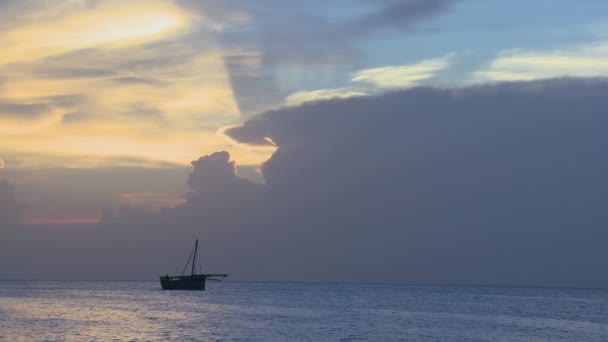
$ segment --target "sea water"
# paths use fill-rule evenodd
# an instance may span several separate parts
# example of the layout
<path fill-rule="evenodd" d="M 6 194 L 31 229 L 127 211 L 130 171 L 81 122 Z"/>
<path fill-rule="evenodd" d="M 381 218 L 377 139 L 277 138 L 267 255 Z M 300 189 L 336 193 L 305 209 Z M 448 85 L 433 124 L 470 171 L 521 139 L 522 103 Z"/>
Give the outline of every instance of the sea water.
<path fill-rule="evenodd" d="M 108 341 L 112 340 L 245 341 L 581 341 L 608 341 L 608 290 L 434 286 L 229 282 L 208 283 L 207 291 L 162 291 L 158 282 L 28 282 L 0 281 L 0 341 Z"/>

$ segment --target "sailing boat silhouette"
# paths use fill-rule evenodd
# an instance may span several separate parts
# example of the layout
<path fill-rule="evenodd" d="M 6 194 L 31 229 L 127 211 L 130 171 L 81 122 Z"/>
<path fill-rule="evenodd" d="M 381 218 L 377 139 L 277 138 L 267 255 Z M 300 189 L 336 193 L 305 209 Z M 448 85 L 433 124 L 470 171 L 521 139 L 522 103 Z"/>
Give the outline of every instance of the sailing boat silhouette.
<path fill-rule="evenodd" d="M 228 276 L 228 274 L 204 274 L 202 273 L 196 274 L 195 269 L 198 246 L 198 239 L 196 239 L 194 247 L 180 276 L 170 276 L 168 275 L 160 277 L 161 286 L 163 290 L 205 290 L 206 280 L 214 281 L 220 281 L 222 280 L 217 278 L 224 278 Z M 186 269 L 190 263 L 191 260 L 191 275 L 184 275 Z"/>

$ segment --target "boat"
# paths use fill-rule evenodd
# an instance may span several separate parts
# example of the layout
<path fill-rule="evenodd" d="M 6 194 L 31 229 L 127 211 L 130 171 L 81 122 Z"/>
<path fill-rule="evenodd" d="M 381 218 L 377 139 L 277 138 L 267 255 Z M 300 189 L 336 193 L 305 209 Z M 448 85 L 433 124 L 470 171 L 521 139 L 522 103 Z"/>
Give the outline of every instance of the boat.
<path fill-rule="evenodd" d="M 198 246 L 198 240 L 197 238 L 194 247 L 183 270 L 181 275 L 177 276 L 169 276 L 168 274 L 160 277 L 161 286 L 163 290 L 205 290 L 206 280 L 215 281 L 220 281 L 229 275 L 227 274 L 196 274 L 195 269 Z M 190 263 L 191 260 L 191 275 L 184 275 L 187 268 Z"/>

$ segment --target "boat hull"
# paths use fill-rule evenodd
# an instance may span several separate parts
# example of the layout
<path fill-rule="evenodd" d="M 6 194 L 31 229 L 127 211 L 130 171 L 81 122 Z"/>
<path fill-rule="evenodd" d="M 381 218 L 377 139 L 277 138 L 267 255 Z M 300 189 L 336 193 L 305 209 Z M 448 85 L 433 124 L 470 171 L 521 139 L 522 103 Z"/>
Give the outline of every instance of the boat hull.
<path fill-rule="evenodd" d="M 160 277 L 161 287 L 164 290 L 196 290 L 201 291 L 205 290 L 206 280 L 206 276 L 201 276 L 193 275 L 195 276 L 190 276 L 168 277 L 169 276 Z"/>

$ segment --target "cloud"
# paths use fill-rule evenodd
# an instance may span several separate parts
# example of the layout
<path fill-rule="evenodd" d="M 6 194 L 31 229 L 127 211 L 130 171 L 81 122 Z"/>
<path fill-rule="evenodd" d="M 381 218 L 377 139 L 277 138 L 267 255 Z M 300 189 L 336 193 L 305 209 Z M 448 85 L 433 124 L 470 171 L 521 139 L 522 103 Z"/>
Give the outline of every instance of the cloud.
<path fill-rule="evenodd" d="M 362 96 L 374 94 L 393 89 L 402 89 L 416 86 L 432 79 L 441 71 L 448 67 L 453 56 L 449 55 L 441 58 L 423 60 L 417 63 L 393 66 L 363 69 L 352 74 L 349 87 L 321 89 L 309 91 L 298 91 L 287 96 L 283 104 L 286 106 L 296 106 L 304 103 L 332 99 L 342 99 L 357 96 Z"/>
<path fill-rule="evenodd" d="M 267 110 L 270 105 L 280 102 L 284 95 L 277 85 L 270 70 L 266 70 L 263 65 L 263 57 L 259 52 L 245 51 L 225 52 L 224 62 L 228 73 L 230 77 L 230 83 L 235 94 L 240 113 L 243 117 L 247 118 L 254 114 Z"/>
<path fill-rule="evenodd" d="M 487 284 L 608 287 L 603 262 L 606 258 L 608 212 L 603 196 L 608 192 L 607 161 L 604 150 L 608 121 L 604 109 L 608 80 L 558 79 L 449 89 L 415 88 L 381 95 L 328 100 L 270 111 L 226 132 L 238 142 L 259 144 L 269 137 L 279 147 L 262 168 L 265 185 L 255 184 L 240 177 L 229 153 L 219 152 L 195 160 L 188 182 L 191 191 L 182 205 L 155 213 L 131 207 L 112 213 L 106 212 L 100 229 L 54 238 L 66 253 L 82 247 L 87 257 L 97 261 L 93 274 L 86 260 L 71 259 L 66 263 L 52 263 L 57 257 L 43 258 L 48 278 L 63 269 L 84 269 L 78 276 L 151 277 L 179 267 L 189 242 L 199 235 L 207 271 L 226 271 L 235 275 L 235 279 Z M 36 256 L 49 252 L 47 236 L 30 233 L 22 239 L 37 246 Z M 0 251 L 11 260 L 23 260 L 11 243 Z M 16 265 L 1 265 L 4 274 L 28 274 Z M 106 261 L 111 246 L 111 258 L 124 261 L 118 275 L 112 261 Z"/>
<path fill-rule="evenodd" d="M 145 192 L 136 192 L 132 193 L 124 193 L 120 194 L 121 201 L 130 206 L 152 210 L 157 210 L 161 208 L 169 208 L 178 206 L 184 202 L 184 198 L 182 197 L 168 195 L 163 193 Z"/>
<path fill-rule="evenodd" d="M 131 158 L 122 158 L 118 160 L 110 160 L 98 165 L 99 159 L 83 156 L 78 165 L 86 165 L 86 167 L 71 164 L 71 157 L 55 161 L 62 167 L 55 168 L 41 167 L 37 165 L 22 165 L 21 156 L 3 155 L 11 166 L 0 170 L 0 178 L 6 178 L 18 187 L 19 199 L 29 205 L 29 210 L 22 216 L 22 223 L 26 225 L 30 224 L 47 225 L 52 223 L 57 224 L 91 223 L 99 221 L 99 215 L 103 208 L 116 207 L 126 205 L 140 207 L 157 212 L 162 207 L 175 206 L 182 202 L 188 188 L 185 181 L 189 170 L 187 166 L 157 163 L 154 161 Z M 35 159 L 37 156 L 28 156 L 27 160 Z"/>
<path fill-rule="evenodd" d="M 216 188 L 221 188 L 234 183 L 237 179 L 235 163 L 234 161 L 230 161 L 230 156 L 228 152 L 222 151 L 224 152 L 217 152 L 211 155 L 202 157 L 198 160 L 192 162 L 194 169 L 189 178 L 188 183 L 191 188 L 198 193 L 211 192 Z"/>
<path fill-rule="evenodd" d="M 215 208 L 220 203 L 223 211 L 244 201 L 259 200 L 255 197 L 261 186 L 238 176 L 235 162 L 230 160 L 230 154 L 225 151 L 214 153 L 210 155 L 202 157 L 197 160 L 192 162 L 193 170 L 189 175 L 188 181 L 188 185 L 193 191 L 188 194 L 188 202 L 183 206 L 188 207 L 195 206 L 197 211 L 202 204 L 203 206 L 212 204 Z"/>
<path fill-rule="evenodd" d="M 282 103 L 286 95 L 305 88 L 314 77 L 321 88 L 333 87 L 364 60 L 364 55 L 356 46 L 375 35 L 391 33 L 401 34 L 414 31 L 420 23 L 430 19 L 448 10 L 453 0 L 439 0 L 427 1 L 419 0 L 397 1 L 341 0 L 329 2 L 315 0 L 306 2 L 270 0 L 255 4 L 249 1 L 201 1 L 181 0 L 180 4 L 189 9 L 197 11 L 205 18 L 227 55 L 227 64 L 235 94 L 244 118 L 250 118 L 251 114 L 272 108 Z M 234 51 L 242 51 L 243 58 L 235 58 Z M 256 64 L 250 64 L 255 54 Z"/>
<path fill-rule="evenodd" d="M 608 76 L 608 67 L 604 61 L 608 58 L 608 44 L 604 41 L 585 44 L 552 51 L 532 50 L 525 50 L 519 49 L 503 52 L 486 67 L 474 73 L 474 80 L 479 81 L 505 81 L 528 80 L 556 77 L 601 77 Z"/>
<path fill-rule="evenodd" d="M 352 97 L 357 96 L 363 96 L 367 95 L 365 92 L 347 88 L 338 88 L 336 89 L 322 89 L 310 91 L 300 91 L 289 95 L 285 100 L 285 104 L 288 106 L 297 106 L 307 102 L 319 101 L 333 99 L 340 99 Z"/>
<path fill-rule="evenodd" d="M 6 166 L 6 164 L 4 160 L 0 158 L 0 169 L 5 168 Z"/>
<path fill-rule="evenodd" d="M 100 2 L 92 8 L 83 8 L 76 5 L 64 15 L 42 21 L 32 21 L 23 25 L 19 25 L 4 32 L 0 37 L 1 44 L 7 47 L 0 56 L 0 63 L 4 64 L 29 59 L 37 59 L 76 49 L 83 49 L 103 45 L 115 47 L 119 47 L 135 43 L 145 43 L 165 37 L 186 29 L 190 20 L 188 13 L 168 1 L 159 1 L 150 2 L 136 1 L 127 4 L 115 1 L 106 1 Z M 45 39 L 41 40 L 42 35 Z"/>
<path fill-rule="evenodd" d="M 22 123 L 29 121 L 35 121 L 45 116 L 52 115 L 77 106 L 81 100 L 78 96 L 60 95 L 50 96 L 32 98 L 19 101 L 10 101 L 0 98 L 0 120 L 18 122 Z"/>
<path fill-rule="evenodd" d="M 87 167 L 120 160 L 126 156 L 135 159 L 186 165 L 191 158 L 203 151 L 229 150 L 245 164 L 259 164 L 269 156 L 268 152 L 243 149 L 217 134 L 218 128 L 240 122 L 239 107 L 226 68 L 225 57 L 214 38 L 201 24 L 200 16 L 166 0 L 121 2 L 112 0 L 88 2 L 66 0 L 57 2 L 5 2 L 0 18 L 3 23 L 12 15 L 16 18 L 9 27 L 0 31 L 0 39 L 8 48 L 0 52 L 0 72 L 3 76 L 0 91 L 0 128 L 3 155 L 18 155 L 15 166 L 24 165 L 50 167 L 64 165 L 60 160 L 74 167 Z"/>
<path fill-rule="evenodd" d="M 602 229 L 608 222 L 608 214 L 600 195 L 608 190 L 608 179 L 604 173 L 608 164 L 603 152 L 608 121 L 603 111 L 608 82 L 599 80 L 557 79 L 551 80 L 449 89 L 416 88 L 382 95 L 334 100 L 268 112 L 226 132 L 239 142 L 259 144 L 268 136 L 279 145 L 278 150 L 262 168 L 268 190 L 274 197 L 271 220 L 289 228 L 293 239 L 286 242 L 304 256 L 306 249 L 315 249 L 315 256 L 306 259 L 322 272 L 332 273 L 323 263 L 330 260 L 336 273 L 358 274 L 364 269 L 370 279 L 433 282 L 607 286 L 608 279 L 597 272 L 606 253 L 603 246 L 608 240 Z"/>
<path fill-rule="evenodd" d="M 17 119 L 22 118 L 26 118 L 37 117 L 43 113 L 49 111 L 50 107 L 46 104 L 39 103 L 37 104 L 30 104 L 8 103 L 0 103 L 0 117 L 12 117 Z"/>
<path fill-rule="evenodd" d="M 7 230 L 16 228 L 19 224 L 21 219 L 21 215 L 24 209 L 22 204 L 17 201 L 15 194 L 14 188 L 7 180 L 3 179 L 0 182 L 0 233 L 7 231 Z"/>
<path fill-rule="evenodd" d="M 214 0 L 201 2 L 197 1 L 184 0 L 179 2 L 187 8 L 201 11 L 209 20 L 214 21 L 218 32 L 227 34 L 229 39 L 237 39 L 231 33 L 241 27 L 257 29 L 266 34 L 261 37 L 263 42 L 272 43 L 291 35 L 295 38 L 312 37 L 320 38 L 317 43 L 324 44 L 339 37 L 352 40 L 362 35 L 373 33 L 386 28 L 409 30 L 422 19 L 434 16 L 445 12 L 455 0 L 409 0 L 405 1 L 385 0 L 366 0 L 362 1 L 354 0 L 339 0 L 331 3 L 315 0 L 305 3 L 297 1 L 278 1 L 274 0 L 253 4 L 247 1 L 240 0 L 228 2 Z M 347 18 L 333 17 L 327 13 L 336 8 L 340 8 L 348 14 Z M 275 31 L 275 37 L 271 37 L 272 28 L 282 27 L 283 31 Z M 298 44 L 296 39 L 291 43 Z M 287 23 L 292 25 L 283 25 Z"/>
<path fill-rule="evenodd" d="M 63 113 L 75 107 L 77 102 L 72 96 L 63 96 L 50 96 L 34 97 L 27 99 L 4 99 L 0 97 L 0 132 L 5 138 L 4 142 L 5 146 L 11 146 L 10 136 L 21 136 L 34 134 L 38 134 L 54 124 L 60 121 Z"/>
<path fill-rule="evenodd" d="M 449 62 L 449 57 L 444 58 L 428 59 L 414 64 L 397 66 L 389 66 L 367 69 L 356 72 L 352 78 L 352 82 L 363 82 L 371 84 L 381 89 L 390 89 L 407 88 L 419 84 L 419 82 L 432 78 L 435 74 L 448 66 Z"/>
<path fill-rule="evenodd" d="M 432 16 L 447 10 L 455 1 L 451 0 L 429 0 L 425 1 L 413 0 L 402 1 L 396 0 L 390 0 L 386 1 L 370 1 L 370 3 L 380 4 L 377 9 L 365 16 L 359 18 L 353 22 L 353 30 L 366 31 L 371 31 L 384 28 L 411 29 L 414 24 L 421 18 Z"/>

